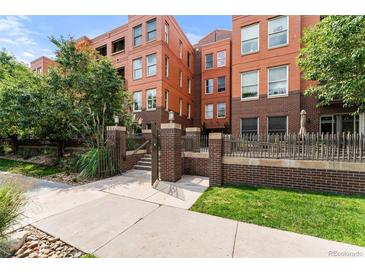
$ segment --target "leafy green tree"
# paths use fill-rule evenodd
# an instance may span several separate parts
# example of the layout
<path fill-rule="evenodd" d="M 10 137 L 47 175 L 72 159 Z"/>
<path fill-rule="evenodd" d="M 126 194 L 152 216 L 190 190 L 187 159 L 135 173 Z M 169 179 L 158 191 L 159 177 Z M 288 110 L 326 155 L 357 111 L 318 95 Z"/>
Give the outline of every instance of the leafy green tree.
<path fill-rule="evenodd" d="M 315 95 L 319 100 L 319 106 L 329 105 L 335 100 L 340 99 L 345 107 L 354 107 L 359 111 L 365 111 L 365 16 L 326 16 L 322 21 L 304 32 L 303 41 L 304 46 L 298 58 L 298 63 L 304 75 L 304 78 L 308 80 L 316 80 L 318 84 L 310 86 L 306 91 L 306 95 Z"/>

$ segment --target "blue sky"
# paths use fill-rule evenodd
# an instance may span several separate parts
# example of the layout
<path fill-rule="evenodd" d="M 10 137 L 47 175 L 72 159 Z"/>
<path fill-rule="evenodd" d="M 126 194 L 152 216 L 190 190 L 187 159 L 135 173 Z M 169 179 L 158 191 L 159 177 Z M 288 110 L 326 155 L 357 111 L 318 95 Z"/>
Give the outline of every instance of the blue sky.
<path fill-rule="evenodd" d="M 52 57 L 55 48 L 49 41 L 48 37 L 53 36 L 58 37 L 62 35 L 66 36 L 70 35 L 76 38 L 86 35 L 91 38 L 117 27 L 127 22 L 127 16 L 0 16 L 0 49 L 5 49 L 15 55 L 18 60 L 27 63 L 43 55 Z M 231 16 L 192 16 L 176 16 L 177 20 L 189 39 L 193 44 L 211 31 L 218 28 L 222 29 L 231 29 Z"/>

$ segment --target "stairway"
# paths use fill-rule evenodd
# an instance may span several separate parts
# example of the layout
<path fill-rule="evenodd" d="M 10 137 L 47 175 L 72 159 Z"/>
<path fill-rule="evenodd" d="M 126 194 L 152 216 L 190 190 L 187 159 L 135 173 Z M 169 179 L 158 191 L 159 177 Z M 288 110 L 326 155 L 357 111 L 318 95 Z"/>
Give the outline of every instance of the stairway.
<path fill-rule="evenodd" d="M 152 167 L 152 161 L 151 154 L 145 154 L 137 163 L 134 167 L 134 169 L 140 170 L 144 170 L 151 171 Z"/>

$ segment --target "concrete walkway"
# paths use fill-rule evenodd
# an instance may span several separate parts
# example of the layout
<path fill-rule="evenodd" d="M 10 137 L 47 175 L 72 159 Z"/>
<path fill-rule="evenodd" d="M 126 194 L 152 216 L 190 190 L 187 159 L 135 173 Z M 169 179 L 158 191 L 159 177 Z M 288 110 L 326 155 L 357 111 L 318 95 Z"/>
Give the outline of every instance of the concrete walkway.
<path fill-rule="evenodd" d="M 24 212 L 24 217 L 19 226 L 30 223 L 40 229 L 86 252 L 94 253 L 97 257 L 327 257 L 330 251 L 345 252 L 365 252 L 364 248 L 259 226 L 194 212 L 187 210 L 204 191 L 208 184 L 208 178 L 193 176 L 184 176 L 177 184 L 162 182 L 155 189 L 150 186 L 150 172 L 131 170 L 123 175 L 76 187 L 25 177 L 0 173 L 0 183 L 6 178 L 12 177 L 28 187 L 29 202 Z"/>

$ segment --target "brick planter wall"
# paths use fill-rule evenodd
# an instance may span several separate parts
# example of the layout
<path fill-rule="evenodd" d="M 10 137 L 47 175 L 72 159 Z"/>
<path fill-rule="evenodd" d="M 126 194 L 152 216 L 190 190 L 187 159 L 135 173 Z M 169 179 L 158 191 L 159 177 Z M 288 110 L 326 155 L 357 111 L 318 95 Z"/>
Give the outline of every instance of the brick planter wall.
<path fill-rule="evenodd" d="M 208 154 L 205 155 L 208 157 L 200 157 L 191 153 L 184 153 L 187 155 L 184 155 L 183 160 L 183 166 L 184 174 L 192 175 L 209 177 L 209 161 Z M 197 154 L 203 155 L 203 153 L 199 153 Z"/>

